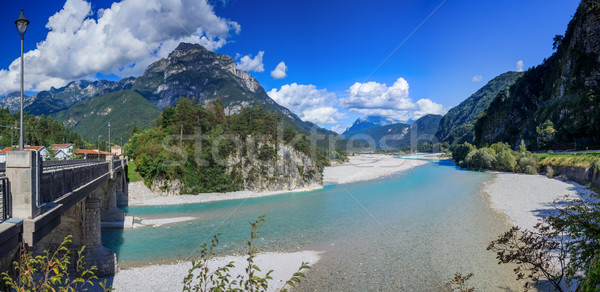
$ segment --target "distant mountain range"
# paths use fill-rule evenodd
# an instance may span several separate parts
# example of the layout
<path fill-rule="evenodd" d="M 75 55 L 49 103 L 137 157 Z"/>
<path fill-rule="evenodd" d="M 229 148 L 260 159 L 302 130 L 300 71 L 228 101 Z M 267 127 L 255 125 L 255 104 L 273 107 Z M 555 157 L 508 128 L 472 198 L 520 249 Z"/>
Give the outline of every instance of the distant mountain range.
<path fill-rule="evenodd" d="M 180 97 L 188 97 L 206 106 L 219 98 L 224 106 L 226 114 L 238 113 L 242 108 L 261 105 L 268 111 L 276 112 L 282 117 L 283 121 L 305 134 L 314 131 L 326 135 L 329 139 L 338 135 L 333 132 L 319 127 L 312 123 L 303 121 L 288 109 L 278 104 L 267 95 L 263 87 L 247 72 L 237 69 L 234 60 L 230 56 L 217 54 L 197 44 L 181 43 L 170 55 L 149 65 L 143 75 L 137 78 L 129 77 L 117 82 L 103 80 L 91 82 L 87 81 L 72 82 L 64 87 L 41 92 L 24 100 L 25 111 L 38 115 L 50 115 L 93 142 L 102 133 L 106 133 L 105 129 L 108 121 L 112 121 L 113 137 L 128 137 L 134 125 L 141 129 L 153 123 L 162 108 L 175 105 Z M 19 111 L 19 93 L 11 93 L 0 99 L 0 107 L 8 107 L 11 112 Z M 326 139 L 322 144 L 327 145 Z"/>
<path fill-rule="evenodd" d="M 395 148 L 420 145 L 426 143 L 436 143 L 435 135 L 442 116 L 429 114 L 422 117 L 410 124 L 400 123 L 392 123 L 390 120 L 379 117 L 366 117 L 355 121 L 351 127 L 342 134 L 344 138 L 358 141 L 362 141 L 377 149 L 389 150 Z"/>

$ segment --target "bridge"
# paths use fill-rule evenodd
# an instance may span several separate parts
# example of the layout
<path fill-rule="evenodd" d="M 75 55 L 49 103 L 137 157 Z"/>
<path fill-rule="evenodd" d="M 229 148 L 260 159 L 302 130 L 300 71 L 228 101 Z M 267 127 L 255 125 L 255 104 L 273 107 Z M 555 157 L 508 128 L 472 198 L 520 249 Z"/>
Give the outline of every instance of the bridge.
<path fill-rule="evenodd" d="M 85 262 L 88 267 L 98 266 L 97 276 L 113 275 L 116 271 L 116 258 L 114 252 L 102 246 L 101 237 L 101 222 L 115 222 L 124 220 L 124 212 L 118 208 L 118 204 L 126 204 L 128 191 L 126 174 L 127 160 L 107 157 L 105 161 L 90 160 L 43 161 L 36 151 L 8 151 L 5 165 L 0 165 L 0 271 L 6 271 L 17 257 L 19 248 L 23 243 L 33 249 L 34 253 L 55 249 L 63 240 L 66 235 L 74 235 L 69 249 L 78 250 L 85 245 Z"/>

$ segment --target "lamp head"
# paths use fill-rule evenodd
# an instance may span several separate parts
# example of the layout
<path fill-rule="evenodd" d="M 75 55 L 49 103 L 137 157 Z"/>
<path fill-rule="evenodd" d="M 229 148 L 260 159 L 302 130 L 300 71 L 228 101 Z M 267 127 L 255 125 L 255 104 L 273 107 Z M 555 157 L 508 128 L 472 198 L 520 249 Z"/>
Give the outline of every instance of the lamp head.
<path fill-rule="evenodd" d="M 20 17 L 16 20 L 15 21 L 16 26 L 19 34 L 22 36 L 24 35 L 30 22 L 30 21 L 25 18 L 23 9 L 21 9 Z"/>

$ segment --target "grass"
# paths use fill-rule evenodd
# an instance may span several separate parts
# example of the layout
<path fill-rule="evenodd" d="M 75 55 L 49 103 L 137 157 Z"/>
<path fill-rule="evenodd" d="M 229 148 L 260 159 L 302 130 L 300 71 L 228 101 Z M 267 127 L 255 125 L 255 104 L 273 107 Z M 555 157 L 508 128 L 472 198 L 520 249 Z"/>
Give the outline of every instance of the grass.
<path fill-rule="evenodd" d="M 539 160 L 540 166 L 555 166 L 574 167 L 587 168 L 591 166 L 596 162 L 600 161 L 600 153 L 580 153 L 578 154 L 535 154 Z"/>
<path fill-rule="evenodd" d="M 143 181 L 143 179 L 141 175 L 135 170 L 136 168 L 135 162 L 129 162 L 128 165 L 128 173 L 129 181 L 132 182 Z"/>

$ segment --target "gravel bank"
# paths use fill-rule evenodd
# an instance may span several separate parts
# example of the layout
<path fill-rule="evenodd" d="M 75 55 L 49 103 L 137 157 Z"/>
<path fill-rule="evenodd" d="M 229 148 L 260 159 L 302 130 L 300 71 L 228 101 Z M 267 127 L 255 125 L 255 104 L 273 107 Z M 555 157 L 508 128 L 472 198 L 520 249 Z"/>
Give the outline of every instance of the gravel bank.
<path fill-rule="evenodd" d="M 493 172 L 495 176 L 493 180 L 484 186 L 484 190 L 489 196 L 491 206 L 495 209 L 506 215 L 509 223 L 521 227 L 530 229 L 537 223 L 540 218 L 547 216 L 553 212 L 553 203 L 555 199 L 560 199 L 566 195 L 572 198 L 578 198 L 582 195 L 590 192 L 585 186 L 573 182 L 547 178 L 546 176 L 508 173 Z"/>

